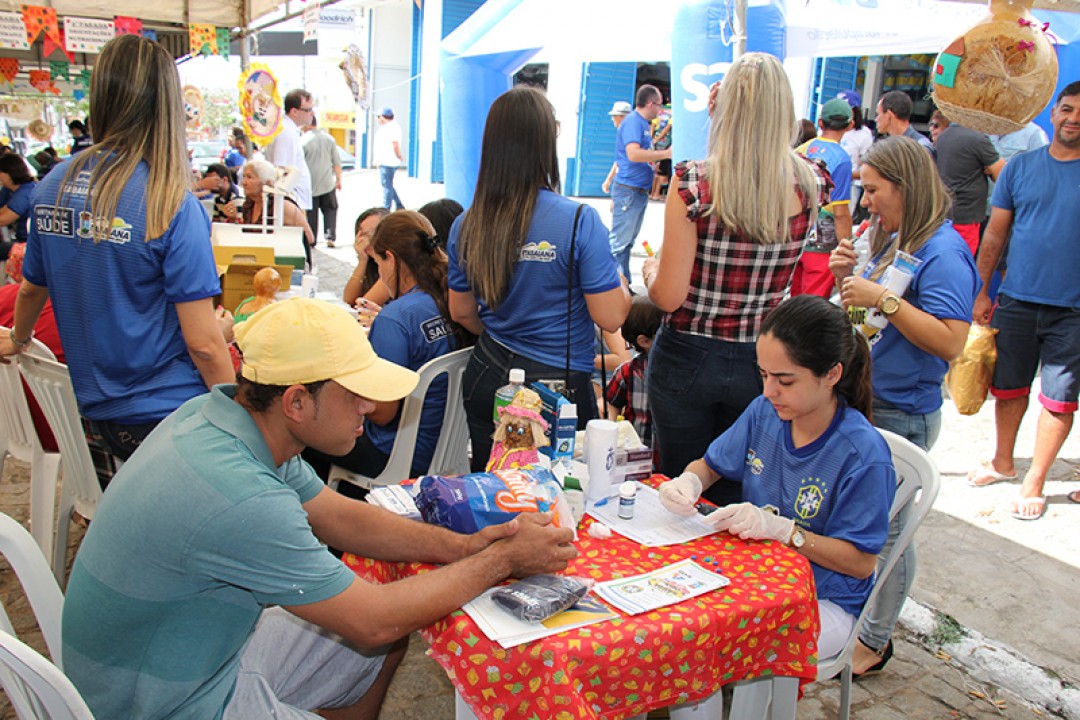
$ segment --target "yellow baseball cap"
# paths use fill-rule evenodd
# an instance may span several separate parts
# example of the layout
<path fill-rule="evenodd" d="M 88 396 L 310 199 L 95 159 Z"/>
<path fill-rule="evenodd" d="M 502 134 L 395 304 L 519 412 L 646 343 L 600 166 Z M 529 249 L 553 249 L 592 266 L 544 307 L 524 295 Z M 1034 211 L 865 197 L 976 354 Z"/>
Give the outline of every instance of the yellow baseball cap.
<path fill-rule="evenodd" d="M 373 401 L 395 401 L 408 395 L 417 385 L 419 377 L 415 372 L 380 358 L 376 355 L 359 323 L 345 310 L 325 301 L 306 298 L 292 298 L 263 308 L 235 328 L 236 341 L 243 355 L 242 376 L 255 383 L 282 386 L 333 380 L 355 394 Z"/>

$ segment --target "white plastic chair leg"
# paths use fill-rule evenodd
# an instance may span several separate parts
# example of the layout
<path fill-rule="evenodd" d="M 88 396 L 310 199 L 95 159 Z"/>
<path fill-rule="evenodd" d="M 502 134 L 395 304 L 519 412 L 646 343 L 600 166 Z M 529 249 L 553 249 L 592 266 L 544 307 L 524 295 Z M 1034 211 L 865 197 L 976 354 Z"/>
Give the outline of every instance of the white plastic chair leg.
<path fill-rule="evenodd" d="M 479 720 L 475 714 L 463 699 L 460 694 L 455 689 L 455 720 Z"/>
<path fill-rule="evenodd" d="M 721 690 L 717 690 L 713 695 L 698 703 L 673 706 L 669 710 L 670 720 L 722 720 L 723 714 L 723 699 Z"/>
<path fill-rule="evenodd" d="M 852 672 L 853 673 L 852 665 L 849 661 L 843 669 L 840 676 L 841 686 L 839 709 L 838 716 L 839 720 L 849 720 L 850 716 L 851 700 Z"/>
<path fill-rule="evenodd" d="M 56 493 L 60 460 L 59 453 L 43 453 L 34 458 L 31 468 L 30 507 L 30 532 L 46 558 L 51 558 L 53 554 L 55 527 Z"/>

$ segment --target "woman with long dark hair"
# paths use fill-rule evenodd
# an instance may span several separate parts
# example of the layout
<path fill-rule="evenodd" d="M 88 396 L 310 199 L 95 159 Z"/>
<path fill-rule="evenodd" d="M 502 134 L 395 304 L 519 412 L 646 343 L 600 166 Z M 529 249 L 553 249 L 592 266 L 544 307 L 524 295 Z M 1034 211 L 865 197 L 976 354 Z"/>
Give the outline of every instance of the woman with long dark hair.
<path fill-rule="evenodd" d="M 741 489 L 742 502 L 724 506 L 706 517 L 715 527 L 746 539 L 771 540 L 787 544 L 808 558 L 814 572 L 821 622 L 817 656 L 825 660 L 841 651 L 872 588 L 877 557 L 886 541 L 896 478 L 887 442 L 868 420 L 872 410 L 870 353 L 865 339 L 853 333 L 845 311 L 822 298 L 803 294 L 782 303 L 765 318 L 755 349 L 764 391 L 725 433 L 711 443 L 703 458 L 691 462 L 680 476 L 660 486 L 660 500 L 670 511 L 688 515 L 696 512 L 694 505 L 703 490 L 723 480 Z"/>
<path fill-rule="evenodd" d="M 618 330 L 629 311 L 630 299 L 608 245 L 608 232 L 595 210 L 562 197 L 556 143 L 559 128 L 550 101 L 535 88 L 519 86 L 501 95 L 491 106 L 485 129 L 475 195 L 471 207 L 454 223 L 449 240 L 450 272 L 449 295 L 452 318 L 480 338 L 464 376 L 463 393 L 473 451 L 473 469 L 483 470 L 491 450 L 493 394 L 506 383 L 511 367 L 524 369 L 527 382 L 543 379 L 569 379 L 568 392 L 577 403 L 579 427 L 597 415 L 590 379 L 594 355 L 593 323 L 610 332 Z"/>
<path fill-rule="evenodd" d="M 379 357 L 416 371 L 430 360 L 470 344 L 474 338 L 450 319 L 447 296 L 447 257 L 430 222 L 416 211 L 401 210 L 388 214 L 377 226 L 367 251 L 392 299 L 373 320 L 369 335 L 371 345 Z M 375 409 L 367 415 L 362 434 L 349 456 L 333 457 L 311 449 L 304 450 L 304 457 L 325 480 L 331 463 L 368 477 L 375 477 L 385 468 L 395 441 L 401 405 L 400 401 L 375 403 Z M 411 469 L 413 476 L 426 473 L 437 441 L 446 403 L 447 381 L 445 376 L 436 379 L 427 390 Z M 355 497 L 367 495 L 362 489 L 343 483 L 338 490 Z"/>
<path fill-rule="evenodd" d="M 185 143 L 185 118 L 179 79 L 172 56 L 159 44 L 131 34 L 107 42 L 95 64 L 90 89 L 92 146 L 57 166 L 40 184 L 35 199 L 15 323 L 10 337 L 0 338 L 0 357 L 18 352 L 28 344 L 32 328 L 47 298 L 52 300 L 79 407 L 91 430 L 119 457 L 125 460 L 157 423 L 185 401 L 235 377 L 211 301 L 221 290 L 210 242 L 210 220 L 190 189 L 190 171 Z"/>
<path fill-rule="evenodd" d="M 3 189 L 4 198 L 0 207 L 0 226 L 13 226 L 14 236 L 11 242 L 0 242 L 0 262 L 7 259 L 12 243 L 26 243 L 31 196 L 38 185 L 24 159 L 16 154 L 10 153 L 0 157 L 0 185 Z"/>

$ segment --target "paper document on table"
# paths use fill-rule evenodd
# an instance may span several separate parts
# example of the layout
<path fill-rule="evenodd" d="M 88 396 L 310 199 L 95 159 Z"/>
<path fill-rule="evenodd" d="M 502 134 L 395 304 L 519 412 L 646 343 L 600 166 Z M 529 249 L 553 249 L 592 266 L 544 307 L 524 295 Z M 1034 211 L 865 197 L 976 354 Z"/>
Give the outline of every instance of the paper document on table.
<path fill-rule="evenodd" d="M 564 631 L 619 617 L 616 613 L 588 594 L 570 608 L 538 623 L 531 623 L 519 619 L 495 603 L 491 596 L 497 588 L 492 588 L 466 604 L 461 608 L 473 619 L 488 638 L 506 648 L 512 647 Z"/>
<path fill-rule="evenodd" d="M 613 498 L 599 507 L 592 506 L 588 507 L 588 514 L 599 520 L 616 532 L 647 547 L 655 547 L 681 544 L 718 532 L 697 513 L 691 516 L 678 515 L 669 511 L 661 504 L 658 491 L 643 483 L 636 483 L 637 491 L 633 518 L 629 520 L 618 518 L 619 498 Z"/>
<path fill-rule="evenodd" d="M 628 614 L 635 615 L 679 602 L 727 586 L 731 581 L 724 576 L 708 570 L 692 560 L 687 559 L 652 572 L 599 583 L 592 589 L 599 597 Z"/>

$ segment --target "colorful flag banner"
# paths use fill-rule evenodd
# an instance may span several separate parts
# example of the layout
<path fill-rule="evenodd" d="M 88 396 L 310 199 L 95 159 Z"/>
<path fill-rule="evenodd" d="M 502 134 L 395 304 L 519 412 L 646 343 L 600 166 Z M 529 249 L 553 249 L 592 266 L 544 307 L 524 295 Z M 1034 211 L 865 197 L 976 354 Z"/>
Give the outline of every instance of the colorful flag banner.
<path fill-rule="evenodd" d="M 114 16 L 114 24 L 116 35 L 126 35 L 124 34 L 138 35 L 142 35 L 142 21 L 138 18 L 126 16 Z"/>
<path fill-rule="evenodd" d="M 22 12 L 23 21 L 25 29 L 27 41 L 32 44 L 43 33 L 47 39 L 51 39 L 56 45 L 62 46 L 59 27 L 55 8 L 27 5 L 22 5 Z"/>
<path fill-rule="evenodd" d="M 217 41 L 217 51 L 220 56 L 227 60 L 230 56 L 230 32 L 229 28 L 224 27 L 216 29 Z"/>
<path fill-rule="evenodd" d="M 29 70 L 29 81 L 31 86 L 43 93 L 50 92 L 54 94 L 60 94 L 59 90 L 52 81 L 49 70 Z"/>
<path fill-rule="evenodd" d="M 201 54 L 217 54 L 217 38 L 215 25 L 209 24 L 202 24 L 194 23 L 189 25 L 189 49 L 190 55 L 195 56 Z"/>
<path fill-rule="evenodd" d="M 43 54 L 45 58 L 49 57 L 54 51 L 58 50 L 67 58 L 69 62 L 74 62 L 74 53 L 66 48 L 65 43 L 65 32 L 62 27 L 58 29 L 56 40 L 47 34 L 43 41 Z"/>
<path fill-rule="evenodd" d="M 88 89 L 89 88 L 92 75 L 92 69 L 83 68 L 75 79 L 76 83 L 84 88 Z"/>
<path fill-rule="evenodd" d="M 0 12 L 0 49 L 14 49 L 27 50 L 30 46 L 27 37 L 27 31 L 21 14 L 13 12 Z"/>
<path fill-rule="evenodd" d="M 12 58 L 0 58 L 0 79 L 9 84 L 14 81 L 20 68 L 20 63 L 18 59 Z"/>
<path fill-rule="evenodd" d="M 70 68 L 70 63 L 65 61 L 50 61 L 50 79 L 57 79 L 70 80 L 69 72 Z"/>
<path fill-rule="evenodd" d="M 112 21 L 74 17 L 64 17 L 65 48 L 70 52 L 80 52 L 99 53 L 104 45 L 116 35 L 115 25 Z"/>

